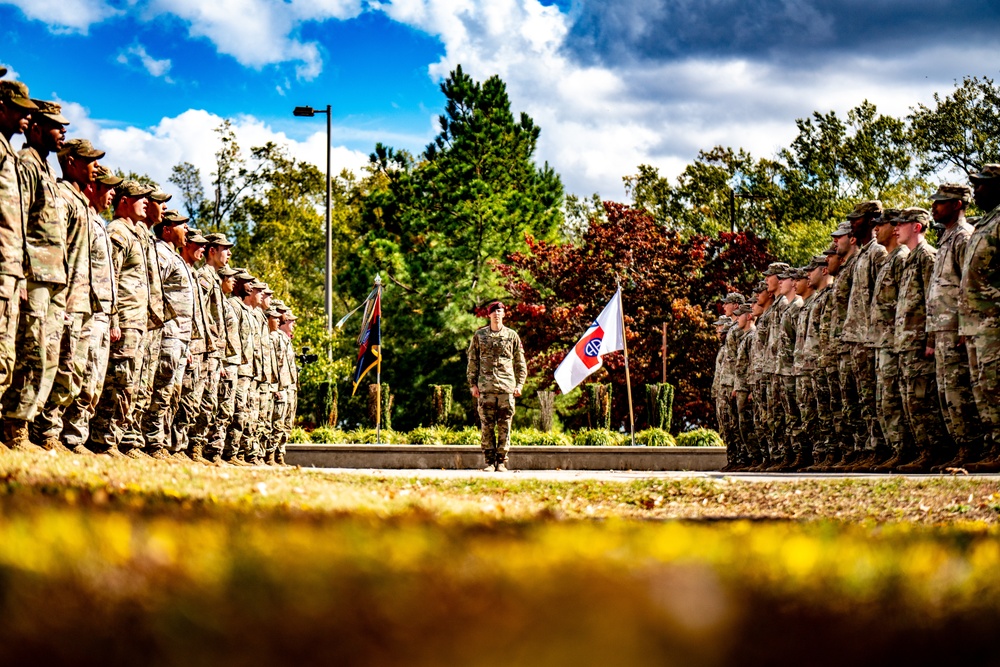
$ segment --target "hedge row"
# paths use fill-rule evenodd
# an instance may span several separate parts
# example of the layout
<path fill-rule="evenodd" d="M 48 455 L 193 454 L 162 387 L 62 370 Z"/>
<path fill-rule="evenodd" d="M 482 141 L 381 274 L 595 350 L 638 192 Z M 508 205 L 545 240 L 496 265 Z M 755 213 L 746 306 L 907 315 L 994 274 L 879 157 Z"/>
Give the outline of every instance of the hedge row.
<path fill-rule="evenodd" d="M 603 429 L 583 430 L 574 434 L 545 432 L 534 429 L 515 429 L 511 435 L 511 446 L 624 446 L 630 444 L 628 434 Z M 435 426 L 417 428 L 409 432 L 381 431 L 381 442 L 385 444 L 440 445 L 480 445 L 480 433 L 478 429 L 470 427 L 458 430 Z M 723 442 L 717 432 L 708 429 L 700 428 L 674 436 L 662 429 L 652 428 L 636 433 L 636 444 L 648 446 L 722 446 Z M 352 431 L 343 431 L 326 427 L 321 427 L 310 432 L 297 428 L 292 431 L 289 442 L 293 443 L 376 444 L 376 431 L 372 429 L 360 429 Z"/>

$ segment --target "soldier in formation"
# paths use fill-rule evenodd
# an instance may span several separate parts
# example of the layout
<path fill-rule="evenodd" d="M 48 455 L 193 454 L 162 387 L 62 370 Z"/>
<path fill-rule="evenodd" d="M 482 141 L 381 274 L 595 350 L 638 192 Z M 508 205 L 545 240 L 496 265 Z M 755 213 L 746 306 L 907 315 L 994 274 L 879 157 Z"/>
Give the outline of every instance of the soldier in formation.
<path fill-rule="evenodd" d="M 106 154 L 84 138 L 65 138 L 69 122 L 58 103 L 31 98 L 24 83 L 0 78 L 0 399 L 3 446 L 17 450 L 39 449 L 142 459 L 193 461 L 213 465 L 284 465 L 285 447 L 295 419 L 298 376 L 293 340 L 296 317 L 288 306 L 273 297 L 273 291 L 246 269 L 229 267 L 233 244 L 221 232 L 204 233 L 188 226 L 189 218 L 167 207 L 171 196 L 134 180 L 123 180 L 100 163 Z M 16 134 L 23 134 L 23 148 L 17 153 L 10 143 Z M 59 163 L 61 174 L 55 174 L 50 157 Z"/>
<path fill-rule="evenodd" d="M 970 176 L 971 184 L 944 183 L 931 198 L 931 208 L 884 209 L 880 201 L 860 202 L 832 233 L 830 248 L 799 269 L 779 262 L 769 265 L 750 302 L 732 293 L 723 298 L 724 315 L 715 322 L 720 341 L 713 392 L 720 431 L 727 444 L 728 462 L 725 470 L 835 472 L 929 473 L 963 469 L 969 472 L 1000 472 L 1000 270 L 1000 165 L 990 164 Z M 985 213 L 973 226 L 965 217 L 972 201 Z M 935 249 L 925 236 L 936 224 L 938 231 Z"/>

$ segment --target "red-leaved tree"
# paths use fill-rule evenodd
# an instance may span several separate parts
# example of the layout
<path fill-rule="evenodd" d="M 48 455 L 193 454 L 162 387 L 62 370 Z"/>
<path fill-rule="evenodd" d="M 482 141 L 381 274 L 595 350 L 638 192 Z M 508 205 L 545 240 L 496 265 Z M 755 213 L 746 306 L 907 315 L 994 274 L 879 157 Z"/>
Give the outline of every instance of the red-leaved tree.
<path fill-rule="evenodd" d="M 662 381 L 663 357 L 661 350 L 663 323 L 667 324 L 666 380 L 676 386 L 674 421 L 675 431 L 691 425 L 714 425 L 714 411 L 709 400 L 717 343 L 711 322 L 717 315 L 720 297 L 735 289 L 747 293 L 771 258 L 763 241 L 751 234 L 722 234 L 717 238 L 695 236 L 684 239 L 658 225 L 647 212 L 616 203 L 605 202 L 605 219 L 594 219 L 579 244 L 544 242 L 528 237 L 528 252 L 509 254 L 507 262 L 494 265 L 511 297 L 506 319 L 519 331 L 527 353 L 530 373 L 541 379 L 541 387 L 554 386 L 553 370 L 615 292 L 617 280 L 621 280 L 630 369 L 638 427 L 644 425 L 644 384 Z M 604 357 L 604 367 L 586 381 L 613 382 L 613 421 L 626 426 L 628 417 L 623 354 L 617 353 Z"/>

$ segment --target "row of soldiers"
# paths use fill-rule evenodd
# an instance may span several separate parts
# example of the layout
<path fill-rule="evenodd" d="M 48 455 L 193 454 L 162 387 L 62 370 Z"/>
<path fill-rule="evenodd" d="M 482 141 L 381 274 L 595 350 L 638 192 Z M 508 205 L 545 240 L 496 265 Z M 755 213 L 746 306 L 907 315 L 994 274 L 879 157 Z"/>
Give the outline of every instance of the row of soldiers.
<path fill-rule="evenodd" d="M 31 98 L 24 83 L 0 79 L 0 405 L 3 411 L 3 444 L 12 449 L 67 450 L 118 457 L 191 460 L 220 465 L 284 464 L 284 448 L 296 414 L 298 377 L 292 340 L 297 316 L 247 269 L 229 267 L 233 244 L 222 233 L 205 233 L 188 226 L 189 218 L 167 207 L 170 196 L 133 180 L 123 180 L 98 162 L 106 155 L 85 138 L 64 139 L 69 122 L 58 103 Z M 10 144 L 14 134 L 24 134 L 24 148 L 16 153 Z M 55 156 L 62 176 L 57 178 L 48 160 Z M 112 221 L 107 223 L 101 214 L 110 209 Z"/>
<path fill-rule="evenodd" d="M 714 392 L 718 421 L 730 454 L 726 470 L 771 471 L 921 473 L 964 469 L 969 472 L 1000 472 L 1000 165 L 990 164 L 970 176 L 972 185 L 945 183 L 931 196 L 932 208 L 884 209 L 880 201 L 860 202 L 832 234 L 830 247 L 801 268 L 777 262 L 769 265 L 750 300 L 735 292 L 724 297 L 724 315 L 715 323 L 722 342 L 717 358 Z M 985 215 L 967 220 L 965 213 L 973 199 Z M 924 236 L 933 228 L 937 230 L 937 249 Z"/>

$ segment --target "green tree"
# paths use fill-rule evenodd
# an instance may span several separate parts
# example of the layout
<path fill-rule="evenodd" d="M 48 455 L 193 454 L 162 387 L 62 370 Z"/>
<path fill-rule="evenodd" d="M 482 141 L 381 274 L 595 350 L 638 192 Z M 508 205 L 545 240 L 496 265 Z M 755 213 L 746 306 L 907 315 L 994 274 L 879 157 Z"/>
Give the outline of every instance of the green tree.
<path fill-rule="evenodd" d="M 514 117 L 503 81 L 495 76 L 477 83 L 458 67 L 441 86 L 446 101 L 439 134 L 418 159 L 379 143 L 372 154 L 366 186 L 359 200 L 362 234 L 354 261 L 338 280 L 358 299 L 367 294 L 376 271 L 387 279 L 383 305 L 383 375 L 398 396 L 397 425 L 407 428 L 430 419 L 422 410 L 430 384 L 464 386 L 465 349 L 474 330 L 483 324 L 476 308 L 505 293 L 489 263 L 524 247 L 527 232 L 540 238 L 556 238 L 563 220 L 561 180 L 546 164 L 540 167 L 532 162 L 540 130 L 525 113 Z M 456 400 L 469 403 L 467 392 L 456 392 Z"/>
<path fill-rule="evenodd" d="M 959 168 L 967 174 L 976 171 L 985 163 L 1000 162 L 1000 90 L 990 78 L 965 77 L 951 94 L 943 97 L 935 92 L 933 108 L 919 103 L 909 115 L 912 145 L 919 156 L 922 170 L 927 174 L 950 167 Z"/>
<path fill-rule="evenodd" d="M 193 224 L 197 224 L 204 220 L 212 220 L 213 206 L 205 197 L 200 170 L 190 162 L 183 162 L 173 166 L 168 182 L 177 186 L 181 193 L 181 197 L 185 211 Z"/>

